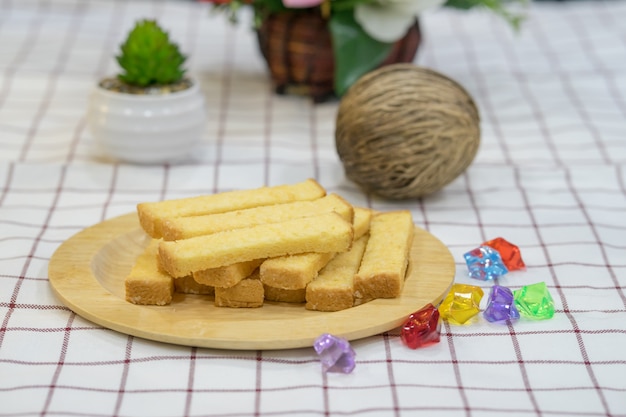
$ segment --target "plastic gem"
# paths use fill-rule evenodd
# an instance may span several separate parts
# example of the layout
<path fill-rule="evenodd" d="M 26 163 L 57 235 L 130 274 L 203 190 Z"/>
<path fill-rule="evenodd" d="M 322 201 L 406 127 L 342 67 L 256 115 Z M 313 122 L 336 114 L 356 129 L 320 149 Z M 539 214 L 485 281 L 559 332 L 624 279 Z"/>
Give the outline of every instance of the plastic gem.
<path fill-rule="evenodd" d="M 551 319 L 555 312 L 553 300 L 544 281 L 531 285 L 525 286 L 520 289 L 513 292 L 515 304 L 522 316 L 538 320 Z"/>
<path fill-rule="evenodd" d="M 411 314 L 401 329 L 401 339 L 404 344 L 411 349 L 416 349 L 440 342 L 440 330 L 441 324 L 439 319 L 440 315 L 438 310 L 430 303 L 421 309 Z"/>
<path fill-rule="evenodd" d="M 479 287 L 465 284 L 454 284 L 450 291 L 444 299 L 439 307 L 439 311 L 441 318 L 455 324 L 463 324 L 480 312 L 479 304 L 484 294 L 483 290 Z"/>
<path fill-rule="evenodd" d="M 507 241 L 501 237 L 498 237 L 482 244 L 482 246 L 487 246 L 496 250 L 500 255 L 503 262 L 508 270 L 511 271 L 525 269 L 525 264 L 522 259 L 520 250 L 517 246 Z"/>
<path fill-rule="evenodd" d="M 520 314 L 516 307 L 515 307 L 513 294 L 510 289 L 499 285 L 494 285 L 491 289 L 488 299 L 488 305 L 482 315 L 490 322 L 503 323 L 516 320 L 520 318 Z"/>
<path fill-rule="evenodd" d="M 481 246 L 463 254 L 469 271 L 469 276 L 472 278 L 482 280 L 492 280 L 507 273 L 508 271 L 501 258 L 500 254 L 494 249 L 488 246 Z"/>
<path fill-rule="evenodd" d="M 318 337 L 314 343 L 314 348 L 320 358 L 322 368 L 324 372 L 334 372 L 351 373 L 355 366 L 355 353 L 347 340 L 336 336 L 325 333 Z"/>

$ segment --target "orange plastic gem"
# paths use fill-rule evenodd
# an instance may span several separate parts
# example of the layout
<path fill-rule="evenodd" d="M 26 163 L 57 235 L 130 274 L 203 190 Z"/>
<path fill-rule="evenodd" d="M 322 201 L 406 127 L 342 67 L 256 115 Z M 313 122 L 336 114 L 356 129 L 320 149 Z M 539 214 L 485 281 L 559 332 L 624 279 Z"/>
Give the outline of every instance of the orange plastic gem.
<path fill-rule="evenodd" d="M 482 246 L 488 246 L 499 252 L 503 262 L 509 271 L 525 269 L 525 263 L 523 262 L 519 248 L 515 245 L 507 241 L 502 236 L 483 243 Z"/>

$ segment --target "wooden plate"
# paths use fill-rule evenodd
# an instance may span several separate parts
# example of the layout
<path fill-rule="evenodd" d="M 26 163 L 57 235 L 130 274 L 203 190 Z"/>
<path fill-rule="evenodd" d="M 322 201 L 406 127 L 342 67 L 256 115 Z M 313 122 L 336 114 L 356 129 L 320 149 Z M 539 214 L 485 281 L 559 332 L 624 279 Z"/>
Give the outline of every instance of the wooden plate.
<path fill-rule="evenodd" d="M 454 279 L 455 265 L 450 252 L 440 241 L 423 229 L 417 227 L 405 286 L 402 296 L 392 299 L 380 299 L 352 308 L 336 312 L 319 312 L 306 310 L 303 305 L 266 302 L 263 307 L 251 309 L 220 308 L 213 305 L 212 297 L 195 295 L 176 294 L 170 306 L 140 306 L 124 301 L 124 278 L 131 268 L 135 259 L 149 241 L 139 226 L 136 214 L 132 213 L 108 220 L 83 230 L 66 241 L 56 251 L 49 263 L 49 281 L 54 291 L 64 304 L 82 317 L 100 325 L 123 333 L 148 339 L 181 345 L 227 349 L 256 350 L 309 347 L 320 334 L 327 333 L 353 340 L 385 332 L 401 325 L 408 315 L 429 303 L 437 305 L 449 290 Z"/>

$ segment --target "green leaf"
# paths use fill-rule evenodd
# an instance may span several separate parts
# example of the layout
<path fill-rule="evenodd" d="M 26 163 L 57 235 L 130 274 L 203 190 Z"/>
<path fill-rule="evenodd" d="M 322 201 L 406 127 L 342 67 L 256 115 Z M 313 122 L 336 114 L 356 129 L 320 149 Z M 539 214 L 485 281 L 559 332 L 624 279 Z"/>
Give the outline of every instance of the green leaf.
<path fill-rule="evenodd" d="M 256 7 L 262 8 L 268 12 L 281 12 L 289 9 L 283 5 L 282 0 L 258 0 L 253 3 Z"/>
<path fill-rule="evenodd" d="M 462 9 L 464 10 L 468 10 L 482 3 L 480 0 L 447 0 L 444 5 L 447 7 Z"/>
<path fill-rule="evenodd" d="M 353 10 L 357 4 L 364 3 L 364 1 L 362 0 L 332 0 L 330 3 L 333 13 L 336 12 L 340 11 Z"/>
<path fill-rule="evenodd" d="M 378 41 L 370 37 L 360 26 L 354 18 L 353 11 L 336 11 L 329 20 L 329 26 L 333 43 L 333 50 L 335 61 L 335 93 L 340 96 L 344 94 L 353 83 L 366 73 L 378 67 L 391 52 L 393 44 Z"/>
<path fill-rule="evenodd" d="M 528 5 L 530 0 L 511 0 L 507 1 L 499 0 L 448 0 L 443 4 L 447 7 L 455 8 L 463 10 L 468 10 L 477 7 L 482 7 L 490 10 L 501 17 L 511 25 L 515 31 L 519 31 L 522 21 L 526 18 L 523 13 L 510 10 L 511 7 L 516 6 L 524 7 Z"/>

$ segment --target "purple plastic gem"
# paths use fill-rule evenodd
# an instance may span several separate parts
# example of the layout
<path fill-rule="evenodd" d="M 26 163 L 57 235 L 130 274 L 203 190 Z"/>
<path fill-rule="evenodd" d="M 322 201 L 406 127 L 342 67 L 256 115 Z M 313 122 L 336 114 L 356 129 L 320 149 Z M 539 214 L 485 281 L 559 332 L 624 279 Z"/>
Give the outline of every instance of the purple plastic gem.
<path fill-rule="evenodd" d="M 482 280 L 492 280 L 507 273 L 508 271 L 502 260 L 499 252 L 488 246 L 481 246 L 463 254 L 469 271 L 469 276 L 472 278 Z"/>
<path fill-rule="evenodd" d="M 494 285 L 491 289 L 488 299 L 487 306 L 482 315 L 490 322 L 501 323 L 506 323 L 507 320 L 513 321 L 520 318 L 520 314 L 515 306 L 513 294 L 509 288 L 497 285 Z"/>
<path fill-rule="evenodd" d="M 324 372 L 334 372 L 351 373 L 355 366 L 355 353 L 346 339 L 345 339 L 325 333 L 318 337 L 314 343 L 314 348 L 320 358 L 322 366 Z"/>

